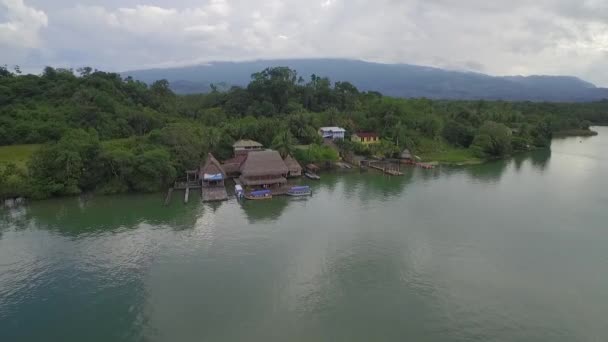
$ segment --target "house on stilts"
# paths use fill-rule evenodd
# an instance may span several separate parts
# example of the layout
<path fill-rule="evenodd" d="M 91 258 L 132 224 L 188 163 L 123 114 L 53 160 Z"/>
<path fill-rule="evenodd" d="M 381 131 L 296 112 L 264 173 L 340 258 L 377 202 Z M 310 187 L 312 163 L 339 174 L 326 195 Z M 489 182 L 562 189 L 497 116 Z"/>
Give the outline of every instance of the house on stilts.
<path fill-rule="evenodd" d="M 288 169 L 288 177 L 292 178 L 295 177 L 301 177 L 302 175 L 302 168 L 300 164 L 290 155 L 287 155 L 285 159 L 284 158 L 284 162 Z"/>
<path fill-rule="evenodd" d="M 206 202 L 227 200 L 228 197 L 225 185 L 226 174 L 221 165 L 213 155 L 209 152 L 206 162 L 199 170 L 199 178 L 201 181 L 201 186 L 202 190 L 201 192 L 202 200 Z"/>
<path fill-rule="evenodd" d="M 239 178 L 241 184 L 248 188 L 277 189 L 287 183 L 287 177 L 290 171 L 277 151 L 268 150 L 258 151 L 248 153 L 247 157 L 241 167 L 241 175 Z"/>

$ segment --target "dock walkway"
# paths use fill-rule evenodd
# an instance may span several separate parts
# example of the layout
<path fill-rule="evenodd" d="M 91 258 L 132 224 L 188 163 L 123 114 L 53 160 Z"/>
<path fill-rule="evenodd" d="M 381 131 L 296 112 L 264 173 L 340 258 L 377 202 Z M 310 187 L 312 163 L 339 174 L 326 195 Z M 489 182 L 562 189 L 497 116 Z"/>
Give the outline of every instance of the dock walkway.
<path fill-rule="evenodd" d="M 394 165 L 391 163 L 383 161 L 371 161 L 367 160 L 369 161 L 363 161 L 361 162 L 361 166 L 367 166 L 371 168 L 379 170 L 386 174 L 394 176 L 402 176 L 403 174 L 399 169 L 399 164 Z"/>
<path fill-rule="evenodd" d="M 215 186 L 213 187 L 202 187 L 201 194 L 203 203 L 204 202 L 223 201 L 228 199 L 228 195 L 225 186 Z"/>

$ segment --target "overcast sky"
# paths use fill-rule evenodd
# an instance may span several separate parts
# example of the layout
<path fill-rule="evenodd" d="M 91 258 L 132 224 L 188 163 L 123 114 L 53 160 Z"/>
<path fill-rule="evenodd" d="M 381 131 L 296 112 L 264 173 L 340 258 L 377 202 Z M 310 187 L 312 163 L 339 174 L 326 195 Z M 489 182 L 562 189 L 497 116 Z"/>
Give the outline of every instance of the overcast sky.
<path fill-rule="evenodd" d="M 466 0 L 186 0 L 0 0 L 0 64 L 18 64 L 29 71 L 47 65 L 66 67 L 92 66 L 100 69 L 116 71 L 163 66 L 187 65 L 216 60 L 247 60 L 265 58 L 317 57 L 343 57 L 390 63 L 394 62 L 427 65 L 453 69 L 477 71 L 497 75 L 561 74 L 577 76 L 603 86 L 608 86 L 608 0 L 512 0 L 506 1 Z"/>

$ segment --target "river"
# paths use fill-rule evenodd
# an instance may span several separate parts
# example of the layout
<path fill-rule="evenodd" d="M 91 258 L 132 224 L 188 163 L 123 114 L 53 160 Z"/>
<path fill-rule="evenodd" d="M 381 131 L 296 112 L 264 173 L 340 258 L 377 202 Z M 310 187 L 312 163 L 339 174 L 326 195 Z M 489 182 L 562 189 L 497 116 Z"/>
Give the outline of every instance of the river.
<path fill-rule="evenodd" d="M 537 151 L 510 159 L 477 166 L 429 170 L 407 169 L 403 177 L 389 177 L 376 173 L 323 174 L 321 182 L 312 183 L 314 196 L 305 200 L 289 198 L 240 203 L 234 200 L 212 205 L 193 200 L 185 206 L 177 195 L 169 207 L 162 207 L 162 194 L 57 199 L 32 203 L 16 209 L 0 209 L 0 341 L 353 341 L 607 341 L 608 331 L 608 127 L 598 127 L 599 137 L 555 139 L 551 151 Z"/>

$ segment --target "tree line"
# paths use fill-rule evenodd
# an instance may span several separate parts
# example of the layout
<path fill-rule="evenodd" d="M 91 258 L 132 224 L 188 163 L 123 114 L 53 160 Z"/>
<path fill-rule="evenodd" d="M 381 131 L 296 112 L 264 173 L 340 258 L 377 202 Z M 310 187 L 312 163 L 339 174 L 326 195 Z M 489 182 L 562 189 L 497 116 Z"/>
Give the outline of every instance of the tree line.
<path fill-rule="evenodd" d="M 0 145 L 43 144 L 25 167 L 9 164 L 0 170 L 0 197 L 23 195 L 38 198 L 75 194 L 87 191 L 110 193 L 133 191 L 158 191 L 188 170 L 196 168 L 209 151 L 222 160 L 231 157 L 231 144 L 242 137 L 256 140 L 285 154 L 293 154 L 305 163 L 336 158 L 319 146 L 318 126 L 342 126 L 349 132 L 370 131 L 378 133 L 384 141 L 377 152 L 388 156 L 407 148 L 415 152 L 434 146 L 448 146 L 468 149 L 482 158 L 500 157 L 516 151 L 548 146 L 553 133 L 573 129 L 587 130 L 591 124 L 608 123 L 608 101 L 589 103 L 516 103 L 500 101 L 434 101 L 427 99 L 401 99 L 388 97 L 376 92 L 359 90 L 348 82 L 333 82 L 327 78 L 313 75 L 305 79 L 294 70 L 284 67 L 269 68 L 254 74 L 246 87 L 232 87 L 225 90 L 212 86 L 210 93 L 182 96 L 174 95 L 167 80 L 159 80 L 149 85 L 118 74 L 83 68 L 76 70 L 46 67 L 40 75 L 24 75 L 0 66 Z M 297 149 L 295 145 L 312 145 L 306 154 Z"/>

